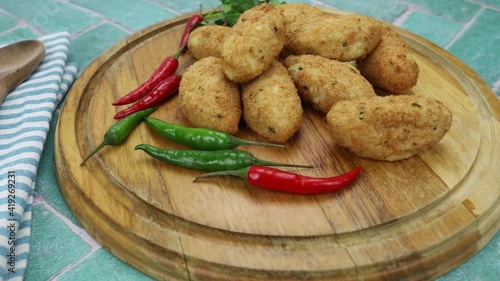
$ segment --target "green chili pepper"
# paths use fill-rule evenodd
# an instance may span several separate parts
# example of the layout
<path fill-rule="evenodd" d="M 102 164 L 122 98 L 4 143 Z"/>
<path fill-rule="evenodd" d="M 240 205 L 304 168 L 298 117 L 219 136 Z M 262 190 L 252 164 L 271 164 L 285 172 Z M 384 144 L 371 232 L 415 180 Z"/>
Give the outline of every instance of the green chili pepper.
<path fill-rule="evenodd" d="M 247 151 L 229 149 L 227 150 L 210 151 L 200 150 L 176 150 L 164 149 L 145 144 L 140 144 L 135 147 L 136 150 L 142 150 L 152 157 L 161 161 L 182 167 L 191 169 L 207 171 L 224 171 L 241 169 L 253 165 L 272 166 L 299 167 L 310 168 L 313 166 L 271 162 L 259 159 Z"/>
<path fill-rule="evenodd" d="M 168 123 L 158 119 L 150 117 L 144 118 L 145 123 L 155 130 L 158 133 L 162 136 L 170 140 L 187 146 L 194 149 L 201 150 L 218 150 L 231 149 L 241 145 L 262 146 L 266 146 L 282 148 L 286 148 L 285 146 L 276 144 L 250 141 L 237 138 L 227 133 L 205 128 L 193 128 L 171 123 Z"/>
<path fill-rule="evenodd" d="M 91 157 L 102 148 L 107 145 L 112 145 L 112 146 L 120 144 L 129 134 L 132 130 L 142 119 L 150 114 L 155 111 L 157 107 L 147 109 L 143 110 L 130 115 L 120 120 L 111 126 L 105 133 L 103 142 L 90 153 L 83 161 L 80 165 L 81 166 Z"/>

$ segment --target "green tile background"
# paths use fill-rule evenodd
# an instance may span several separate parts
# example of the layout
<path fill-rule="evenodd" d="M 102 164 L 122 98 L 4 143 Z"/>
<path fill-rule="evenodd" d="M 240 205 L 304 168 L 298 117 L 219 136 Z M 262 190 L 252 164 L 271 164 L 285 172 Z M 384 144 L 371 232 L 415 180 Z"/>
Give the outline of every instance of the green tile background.
<path fill-rule="evenodd" d="M 47 33 L 61 31 L 61 29 L 67 30 L 73 33 L 78 33 L 90 25 L 98 23 L 101 19 L 97 14 L 85 11 L 68 3 L 57 1 L 36 0 L 24 1 L 0 0 L 0 6 L 4 10 L 22 19 L 31 25 L 36 27 Z"/>
<path fill-rule="evenodd" d="M 161 6 L 148 1 L 134 0 L 118 0 L 120 1 L 112 0 L 70 0 L 70 2 L 90 10 L 97 12 L 105 18 L 113 22 L 130 30 L 135 31 L 143 28 L 161 20 L 167 18 L 174 16 L 174 12 L 168 10 Z"/>
<path fill-rule="evenodd" d="M 500 0 L 478 0 L 478 2 L 488 5 L 492 6 L 493 7 L 500 8 Z"/>
<path fill-rule="evenodd" d="M 19 27 L 21 28 L 12 29 L 0 35 L 0 43 L 5 42 L 11 42 L 28 39 L 32 39 L 40 37 L 40 33 L 30 28 L 26 27 Z"/>
<path fill-rule="evenodd" d="M 415 33 L 431 41 L 444 48 L 455 36 L 465 25 L 459 23 L 447 20 L 440 17 L 419 12 L 412 12 L 408 17 L 400 26 Z M 427 25 L 422 25 L 423 22 L 433 26 L 430 30 Z"/>
<path fill-rule="evenodd" d="M 0 27 L 7 29 L 14 27 L 17 24 L 17 20 L 14 18 L 5 13 L 1 12 L 0 13 Z"/>
<path fill-rule="evenodd" d="M 55 162 L 53 161 L 54 149 L 54 145 L 46 145 L 43 150 L 39 165 L 44 168 L 38 170 L 35 184 L 35 188 L 38 195 L 45 200 L 47 204 L 54 208 L 58 212 L 71 221 L 75 226 L 82 227 L 79 221 L 72 214 L 63 198 L 59 188 L 53 188 L 59 185 L 58 184 L 55 172 Z M 47 135 L 46 143 L 54 143 L 54 137 L 55 129 L 59 115 L 59 111 L 56 111 L 53 116 L 48 134 Z"/>
<path fill-rule="evenodd" d="M 169 0 L 156 0 L 156 2 L 165 6 L 181 14 L 185 13 L 199 10 L 200 6 L 200 4 L 203 9 L 207 9 L 217 7 L 220 3 L 219 1 L 213 0 L 207 0 L 203 1 L 195 0 L 173 1 Z"/>
<path fill-rule="evenodd" d="M 201 1 L 193 0 L 0 0 L 0 43 L 26 39 L 61 30 L 68 30 L 73 34 L 68 61 L 77 63 L 82 70 L 104 51 L 126 35 L 163 19 L 198 10 L 202 1 L 204 8 L 216 7 L 220 2 L 216 0 Z M 389 22 L 394 22 L 411 31 L 422 36 L 447 49 L 478 72 L 500 96 L 500 58 L 499 54 L 500 34 L 500 0 L 359 0 L 355 1 L 339 0 L 297 0 L 288 2 L 310 3 L 365 14 Z M 33 219 L 31 252 L 25 280 L 30 281 L 59 280 L 123 280 L 146 281 L 151 279 L 118 260 L 103 249 L 94 241 L 89 241 L 85 231 L 71 213 L 58 188 L 54 170 L 53 153 L 54 128 L 59 114 L 55 114 L 53 119 L 37 176 L 35 204 L 33 208 Z M 481 251 L 464 264 L 442 277 L 438 281 L 473 280 L 478 281 L 496 281 L 500 273 L 500 235 L 498 235 Z"/>
<path fill-rule="evenodd" d="M 408 5 L 404 4 L 399 1 L 375 0 L 359 0 L 355 1 L 335 0 L 326 0 L 322 1 L 325 5 L 337 8 L 342 10 L 354 12 L 366 15 L 388 22 L 392 22 L 396 20 L 402 13 L 408 9 Z M 288 2 L 294 2 L 293 0 Z"/>
<path fill-rule="evenodd" d="M 115 43 L 130 34 L 113 24 L 109 23 L 104 23 L 82 33 L 78 36 L 72 39 L 68 60 L 76 63 L 82 70 L 103 52 Z M 95 42 L 89 45 L 88 42 Z"/>
<path fill-rule="evenodd" d="M 48 280 L 62 269 L 80 260 L 91 251 L 91 247 L 84 241 L 60 219 L 42 203 L 38 203 L 33 206 L 32 224 L 30 250 L 29 265 L 26 271 L 25 280 Z"/>
<path fill-rule="evenodd" d="M 138 271 L 132 268 L 127 266 L 103 249 L 100 249 L 93 253 L 91 257 L 84 260 L 76 266 L 65 272 L 56 280 L 61 281 L 86 280 L 103 280 L 103 276 L 106 276 L 105 280 L 130 281 L 151 281 L 152 279 Z"/>
<path fill-rule="evenodd" d="M 472 23 L 464 34 L 460 37 L 449 47 L 449 51 L 460 58 L 482 76 L 489 85 L 491 85 L 500 79 L 500 66 L 499 62 L 500 46 L 500 12 L 489 9 L 485 9 L 477 16 L 476 20 Z"/>
<path fill-rule="evenodd" d="M 481 9 L 481 5 L 465 0 L 440 1 L 432 0 L 406 0 L 405 2 L 411 3 L 417 6 L 428 10 L 432 13 L 438 16 L 441 16 L 448 19 L 464 23 L 468 21 Z"/>

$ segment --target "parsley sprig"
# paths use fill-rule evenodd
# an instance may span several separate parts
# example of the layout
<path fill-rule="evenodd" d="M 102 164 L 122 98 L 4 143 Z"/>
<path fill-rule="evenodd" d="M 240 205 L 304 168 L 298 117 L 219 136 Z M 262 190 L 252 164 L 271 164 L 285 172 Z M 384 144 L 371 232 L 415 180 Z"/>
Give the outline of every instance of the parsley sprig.
<path fill-rule="evenodd" d="M 203 25 L 211 25 L 215 24 L 218 25 L 233 26 L 237 21 L 243 12 L 254 7 L 264 3 L 269 3 L 275 6 L 284 3 L 284 2 L 277 0 L 221 0 L 221 4 L 216 8 L 212 11 L 204 16 Z"/>

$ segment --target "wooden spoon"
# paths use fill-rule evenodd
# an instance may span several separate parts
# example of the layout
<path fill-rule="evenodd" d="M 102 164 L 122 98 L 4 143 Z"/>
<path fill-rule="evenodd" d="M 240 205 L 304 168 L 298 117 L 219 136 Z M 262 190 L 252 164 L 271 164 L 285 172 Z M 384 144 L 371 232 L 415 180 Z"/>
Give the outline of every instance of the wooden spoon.
<path fill-rule="evenodd" d="M 45 50 L 44 44 L 40 41 L 36 40 L 25 40 L 0 48 L 0 103 L 4 101 L 5 96 L 12 90 L 24 81 L 37 67 L 40 63 L 44 56 Z"/>

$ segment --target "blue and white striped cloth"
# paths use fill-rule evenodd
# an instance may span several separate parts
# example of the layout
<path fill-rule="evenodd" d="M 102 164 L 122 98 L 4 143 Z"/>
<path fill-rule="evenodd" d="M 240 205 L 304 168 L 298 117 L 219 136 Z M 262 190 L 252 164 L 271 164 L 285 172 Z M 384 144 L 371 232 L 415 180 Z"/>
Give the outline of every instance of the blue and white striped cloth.
<path fill-rule="evenodd" d="M 46 49 L 44 58 L 36 70 L 19 86 L 6 96 L 4 101 L 0 106 L 0 269 L 0 280 L 22 280 L 26 269 L 30 245 L 31 223 L 34 186 L 38 166 L 52 117 L 54 111 L 63 98 L 76 77 L 78 70 L 75 65 L 67 64 L 68 49 L 70 44 L 70 35 L 67 31 L 39 37 Z"/>

